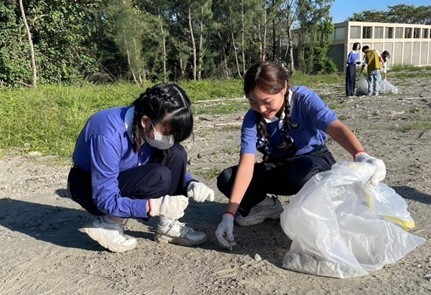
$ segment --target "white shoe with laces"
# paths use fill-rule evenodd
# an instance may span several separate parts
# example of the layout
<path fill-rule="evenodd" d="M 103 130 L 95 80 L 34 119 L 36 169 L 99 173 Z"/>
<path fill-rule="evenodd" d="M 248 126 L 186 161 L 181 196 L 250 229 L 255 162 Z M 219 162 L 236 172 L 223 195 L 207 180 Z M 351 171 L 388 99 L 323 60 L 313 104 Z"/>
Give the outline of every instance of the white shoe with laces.
<path fill-rule="evenodd" d="M 279 219 L 281 214 L 283 211 L 283 207 L 281 203 L 276 196 L 273 197 L 267 196 L 264 200 L 253 207 L 251 209 L 247 216 L 243 216 L 239 214 L 235 218 L 235 223 L 241 226 L 248 226 L 257 224 L 261 223 L 267 219 Z"/>
<path fill-rule="evenodd" d="M 108 216 L 98 216 L 92 223 L 83 228 L 84 232 L 88 234 L 91 238 L 99 243 L 103 247 L 113 252 L 124 252 L 135 248 L 137 244 L 137 240 L 134 238 L 124 234 L 124 229 L 123 225 L 110 220 Z"/>
<path fill-rule="evenodd" d="M 204 232 L 195 231 L 191 228 L 187 227 L 184 223 L 182 223 L 177 220 L 173 220 L 162 227 L 159 223 L 157 231 L 155 235 L 155 240 L 158 242 L 170 243 L 175 244 L 186 246 L 193 246 L 201 244 L 205 242 L 207 238 Z"/>

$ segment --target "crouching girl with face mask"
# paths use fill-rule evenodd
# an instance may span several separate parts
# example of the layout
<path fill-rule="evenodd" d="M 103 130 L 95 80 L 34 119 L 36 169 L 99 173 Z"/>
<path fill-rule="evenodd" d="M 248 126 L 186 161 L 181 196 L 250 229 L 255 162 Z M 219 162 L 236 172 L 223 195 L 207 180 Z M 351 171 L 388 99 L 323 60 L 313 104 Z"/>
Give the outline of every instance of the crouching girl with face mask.
<path fill-rule="evenodd" d="M 123 252 L 134 248 L 137 243 L 135 238 L 125 235 L 123 226 L 127 218 L 147 219 L 153 216 L 159 216 L 159 222 L 155 237 L 155 241 L 191 246 L 200 244 L 206 241 L 206 235 L 187 227 L 177 220 L 183 216 L 188 203 L 188 196 L 199 202 L 214 199 L 214 192 L 204 184 L 193 179 L 186 169 L 187 153 L 180 143 L 192 134 L 193 126 L 193 118 L 189 99 L 183 90 L 176 84 L 161 84 L 148 89 L 129 106 L 106 109 L 98 112 L 90 117 L 78 137 L 73 155 L 73 165 L 68 177 L 68 188 L 74 200 L 96 217 L 92 223 L 84 228 L 85 232 L 102 246 L 114 252 Z"/>

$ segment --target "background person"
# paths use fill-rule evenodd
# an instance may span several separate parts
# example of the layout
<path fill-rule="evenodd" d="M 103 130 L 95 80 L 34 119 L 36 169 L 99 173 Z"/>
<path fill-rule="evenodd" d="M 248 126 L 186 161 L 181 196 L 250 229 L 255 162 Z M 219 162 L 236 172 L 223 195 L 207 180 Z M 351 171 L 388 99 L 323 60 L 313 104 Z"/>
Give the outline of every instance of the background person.
<path fill-rule="evenodd" d="M 387 62 L 390 58 L 390 53 L 386 50 L 382 52 L 381 57 L 383 61 L 382 68 L 382 73 L 383 79 L 386 79 L 387 73 Z"/>
<path fill-rule="evenodd" d="M 234 243 L 233 229 L 234 220 L 241 227 L 260 223 L 267 219 L 278 219 L 284 208 L 278 199 L 267 194 L 293 195 L 297 193 L 310 178 L 319 172 L 329 170 L 336 161 L 325 145 L 326 133 L 330 136 L 358 161 L 371 163 L 377 168 L 369 181 L 374 185 L 385 178 L 386 170 L 383 161 L 368 155 L 357 138 L 347 126 L 340 122 L 318 95 L 304 86 L 292 87 L 288 84 L 288 75 L 282 66 L 270 61 L 255 63 L 247 71 L 244 78 L 244 91 L 251 107 L 244 117 L 241 133 L 241 147 L 239 164 L 223 170 L 217 180 L 218 189 L 229 198 L 228 206 L 216 231 L 216 236 L 221 245 L 230 249 Z M 257 150 L 264 155 L 262 162 L 256 162 Z"/>
<path fill-rule="evenodd" d="M 167 242 L 184 245 L 197 245 L 206 241 L 206 235 L 187 227 L 177 220 L 183 216 L 189 201 L 185 194 L 199 202 L 214 199 L 214 192 L 204 184 L 196 181 L 186 171 L 187 153 L 180 143 L 192 134 L 193 126 L 193 118 L 189 99 L 184 91 L 176 84 L 161 84 L 145 90 L 131 105 L 103 110 L 90 117 L 78 137 L 73 155 L 73 166 L 68 175 L 68 188 L 74 200 L 96 217 L 92 223 L 84 228 L 85 232 L 102 246 L 114 252 L 123 252 L 134 248 L 137 243 L 136 239 L 124 234 L 124 223 L 127 218 L 147 219 L 151 216 L 160 216 L 158 227 L 155 237 L 157 241 Z"/>
<path fill-rule="evenodd" d="M 362 72 L 365 66 L 367 67 L 368 79 L 367 78 L 368 86 L 368 96 L 373 96 L 371 95 L 379 96 L 379 87 L 381 80 L 381 70 L 383 66 L 383 60 L 379 52 L 375 49 L 370 49 L 369 46 L 365 46 L 361 49 L 364 53 L 364 63 L 361 68 L 360 72 Z"/>
<path fill-rule="evenodd" d="M 347 63 L 346 74 L 345 89 L 346 87 L 346 96 L 349 97 L 353 97 L 355 94 L 355 90 L 356 74 L 357 66 L 360 62 L 360 50 L 361 46 L 359 42 L 355 42 L 352 47 L 352 50 L 348 55 L 346 63 Z"/>

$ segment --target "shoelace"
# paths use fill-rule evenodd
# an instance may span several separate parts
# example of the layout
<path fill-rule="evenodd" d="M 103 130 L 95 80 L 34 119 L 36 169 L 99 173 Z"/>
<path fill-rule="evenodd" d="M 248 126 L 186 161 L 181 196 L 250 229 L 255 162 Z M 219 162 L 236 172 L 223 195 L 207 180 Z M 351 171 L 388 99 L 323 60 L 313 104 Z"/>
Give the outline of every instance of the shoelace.
<path fill-rule="evenodd" d="M 249 214 L 253 214 L 258 213 L 262 211 L 264 207 L 273 207 L 275 204 L 275 198 L 272 198 L 274 202 L 274 204 L 270 205 L 265 205 L 255 206 L 251 208 Z"/>
<path fill-rule="evenodd" d="M 114 226 L 117 231 L 122 235 L 124 235 L 124 231 L 127 223 L 127 218 L 123 223 L 123 224 L 116 223 Z"/>
<path fill-rule="evenodd" d="M 178 225 L 180 227 L 179 231 L 181 234 L 181 236 L 185 236 L 190 230 L 194 231 L 193 230 L 185 225 L 186 224 L 178 221 L 179 220 L 176 220 L 172 221 L 167 232 L 165 233 L 169 233 L 172 230 L 174 226 Z"/>
<path fill-rule="evenodd" d="M 258 213 L 261 211 L 262 211 L 263 206 L 255 206 L 250 210 L 249 214 L 253 214 Z"/>

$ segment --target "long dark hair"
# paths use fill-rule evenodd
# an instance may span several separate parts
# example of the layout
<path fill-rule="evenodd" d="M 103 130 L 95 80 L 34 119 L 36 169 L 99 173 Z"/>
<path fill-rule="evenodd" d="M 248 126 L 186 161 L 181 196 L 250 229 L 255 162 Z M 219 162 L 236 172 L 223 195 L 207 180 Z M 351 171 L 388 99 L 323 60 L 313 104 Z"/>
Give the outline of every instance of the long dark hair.
<path fill-rule="evenodd" d="M 360 43 L 359 42 L 355 42 L 354 44 L 353 42 L 352 50 L 356 50 L 360 49 Z"/>
<path fill-rule="evenodd" d="M 386 62 L 390 57 L 390 56 L 389 52 L 385 50 L 385 52 L 384 50 L 381 54 L 381 56 L 384 62 Z"/>
<path fill-rule="evenodd" d="M 140 134 L 142 127 L 141 120 L 144 115 L 148 116 L 154 125 L 160 123 L 168 129 L 173 136 L 176 142 L 180 142 L 186 139 L 192 134 L 193 126 L 193 118 L 191 110 L 191 104 L 190 100 L 182 88 L 176 84 L 159 84 L 149 88 L 136 99 L 131 105 L 135 107 L 132 128 L 132 132 L 134 140 L 133 145 L 133 149 L 136 153 L 142 143 Z"/>
<path fill-rule="evenodd" d="M 256 63 L 249 68 L 246 73 L 244 79 L 244 92 L 247 98 L 251 91 L 257 87 L 267 93 L 276 94 L 283 90 L 286 85 L 288 90 L 290 87 L 288 81 L 288 73 L 281 65 L 271 61 L 265 61 Z M 284 110 L 285 116 L 283 120 L 283 130 L 282 134 L 283 138 L 281 148 L 289 152 L 288 155 L 293 155 L 296 151 L 292 138 L 289 136 L 291 128 L 290 119 L 290 104 L 288 100 L 289 92 L 290 91 L 286 91 L 284 102 Z M 262 115 L 258 114 L 260 116 L 260 120 L 257 126 L 257 130 L 259 139 L 263 139 L 267 148 L 263 149 L 270 152 L 266 123 Z M 264 161 L 267 160 L 269 155 L 264 155 Z"/>

